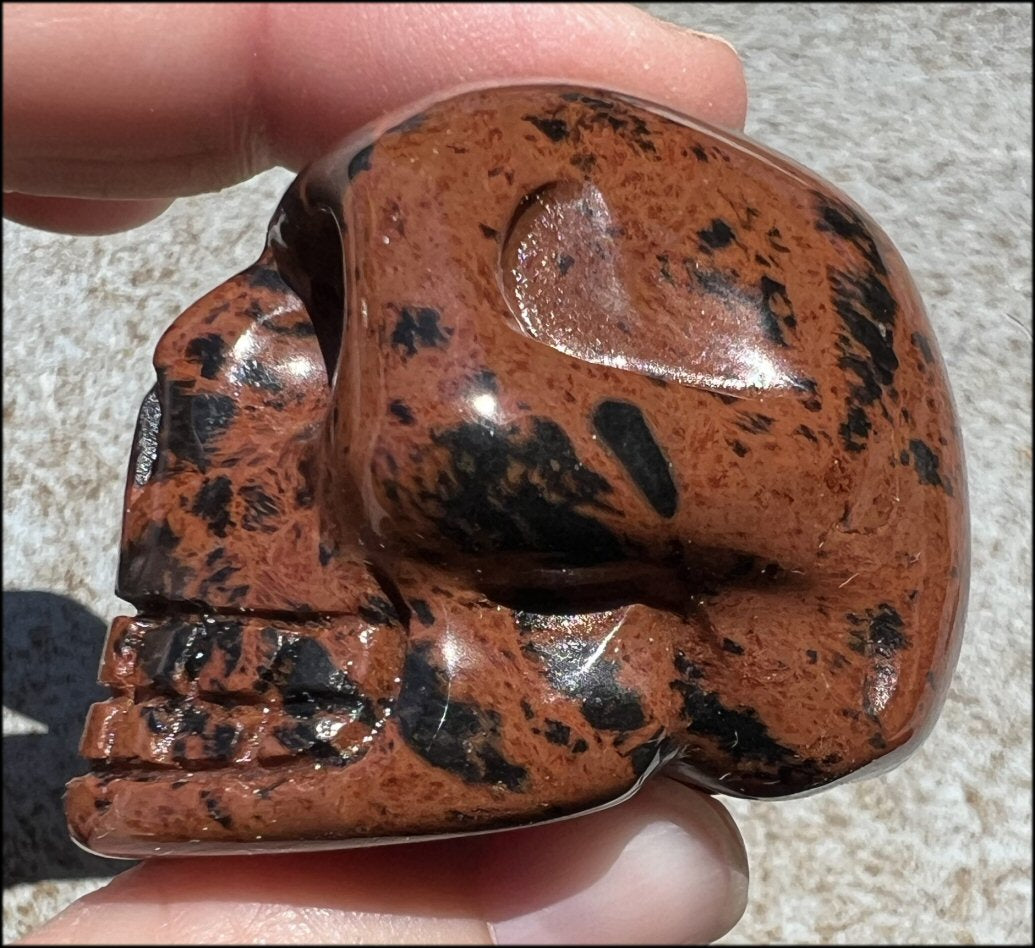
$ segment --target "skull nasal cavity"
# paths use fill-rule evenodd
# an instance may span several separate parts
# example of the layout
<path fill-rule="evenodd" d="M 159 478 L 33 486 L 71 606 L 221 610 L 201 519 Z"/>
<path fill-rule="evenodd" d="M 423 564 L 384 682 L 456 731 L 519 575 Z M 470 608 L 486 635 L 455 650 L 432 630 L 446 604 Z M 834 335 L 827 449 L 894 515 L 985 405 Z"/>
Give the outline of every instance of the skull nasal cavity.
<path fill-rule="evenodd" d="M 285 196 L 274 219 L 275 227 L 270 241 L 281 276 L 301 299 L 313 325 L 327 371 L 328 384 L 332 384 L 339 355 L 346 316 L 345 305 L 342 240 L 337 219 L 328 207 L 309 205 L 297 195 L 294 186 Z"/>

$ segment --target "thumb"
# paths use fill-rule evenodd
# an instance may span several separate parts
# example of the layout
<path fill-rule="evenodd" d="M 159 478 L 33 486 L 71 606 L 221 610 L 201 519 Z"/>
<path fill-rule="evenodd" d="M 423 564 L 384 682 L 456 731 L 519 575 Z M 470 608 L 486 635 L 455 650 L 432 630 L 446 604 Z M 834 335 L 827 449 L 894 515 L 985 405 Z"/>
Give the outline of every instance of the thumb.
<path fill-rule="evenodd" d="M 154 859 L 136 867 L 77 902 L 21 944 L 316 944 L 355 944 L 654 944 L 701 943 L 720 937 L 737 922 L 745 906 L 748 868 L 741 838 L 728 814 L 717 802 L 666 777 L 650 780 L 636 796 L 618 806 L 579 818 L 520 830 L 433 842 L 319 853 L 273 856 Z"/>

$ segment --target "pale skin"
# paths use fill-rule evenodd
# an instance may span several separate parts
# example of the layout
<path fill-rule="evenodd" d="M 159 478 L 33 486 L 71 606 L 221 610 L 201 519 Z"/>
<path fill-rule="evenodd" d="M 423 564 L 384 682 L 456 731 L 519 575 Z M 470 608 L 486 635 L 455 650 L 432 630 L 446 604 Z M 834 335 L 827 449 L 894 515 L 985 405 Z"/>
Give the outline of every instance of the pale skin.
<path fill-rule="evenodd" d="M 462 83 L 550 78 L 617 89 L 726 127 L 742 128 L 747 104 L 743 68 L 733 48 L 720 39 L 667 25 L 632 7 L 614 4 L 62 5 L 4 4 L 4 216 L 22 224 L 65 233 L 102 234 L 129 229 L 157 217 L 176 197 L 218 190 L 279 164 L 296 170 L 373 117 Z M 76 902 L 22 943 L 341 943 L 677 943 L 709 941 L 727 932 L 744 912 L 748 864 L 739 832 L 720 803 L 667 777 L 654 777 L 631 801 L 593 815 L 523 830 L 434 842 L 316 854 L 150 860 L 116 877 L 108 886 Z"/>

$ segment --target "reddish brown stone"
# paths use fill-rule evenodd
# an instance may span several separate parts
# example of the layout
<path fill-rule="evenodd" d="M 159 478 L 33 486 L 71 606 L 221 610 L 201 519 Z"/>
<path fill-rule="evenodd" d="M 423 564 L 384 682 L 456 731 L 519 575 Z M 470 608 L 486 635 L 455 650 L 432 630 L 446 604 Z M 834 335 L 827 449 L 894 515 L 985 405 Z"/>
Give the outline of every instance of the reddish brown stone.
<path fill-rule="evenodd" d="M 665 763 L 704 789 L 747 797 L 789 796 L 894 765 L 918 744 L 935 719 L 958 652 L 969 567 L 966 486 L 960 440 L 943 366 L 917 292 L 894 246 L 852 202 L 814 175 L 740 137 L 607 94 L 551 86 L 467 92 L 359 140 L 308 169 L 283 198 L 260 261 L 188 309 L 165 334 L 154 357 L 159 381 L 141 409 L 128 487 L 119 591 L 141 614 L 114 621 L 101 673 L 115 696 L 92 709 L 81 748 L 94 769 L 68 786 L 71 831 L 92 850 L 115 855 L 303 848 L 522 825 L 613 803 Z"/>

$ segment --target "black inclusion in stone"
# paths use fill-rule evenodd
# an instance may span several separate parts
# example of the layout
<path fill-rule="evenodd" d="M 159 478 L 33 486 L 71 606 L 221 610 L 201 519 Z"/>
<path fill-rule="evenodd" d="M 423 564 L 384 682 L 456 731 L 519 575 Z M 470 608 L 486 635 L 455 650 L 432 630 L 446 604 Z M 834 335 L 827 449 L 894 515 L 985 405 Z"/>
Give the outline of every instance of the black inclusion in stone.
<path fill-rule="evenodd" d="M 676 486 L 672 480 L 669 463 L 653 436 L 639 408 L 630 402 L 605 401 L 596 408 L 593 415 L 593 424 L 596 431 L 626 469 L 635 483 L 655 510 L 663 517 L 671 519 L 678 507 Z"/>
<path fill-rule="evenodd" d="M 436 492 L 420 497 L 424 513 L 435 521 L 441 533 L 469 554 L 525 551 L 563 557 L 570 566 L 585 565 L 622 559 L 626 553 L 618 537 L 602 522 L 577 507 L 608 509 L 601 497 L 612 490 L 606 480 L 581 462 L 564 430 L 548 418 L 533 417 L 526 434 L 519 426 L 495 427 L 469 421 L 433 435 L 434 442 L 447 451 L 447 468 L 438 479 Z"/>
<path fill-rule="evenodd" d="M 238 364 L 234 369 L 233 378 L 235 382 L 274 393 L 282 391 L 283 385 L 274 372 L 267 366 L 255 359 L 248 359 Z"/>
<path fill-rule="evenodd" d="M 190 511 L 205 520 L 209 526 L 209 530 L 218 537 L 225 537 L 227 529 L 232 523 L 230 512 L 230 505 L 233 498 L 233 488 L 229 478 L 221 475 L 205 482 L 197 494 Z"/>
<path fill-rule="evenodd" d="M 856 651 L 869 657 L 877 656 L 889 658 L 899 651 L 909 647 L 911 643 L 904 630 L 904 620 L 895 608 L 888 603 L 881 603 L 874 609 L 866 611 L 865 617 L 849 612 L 846 617 L 853 628 L 850 634 L 849 647 Z"/>
<path fill-rule="evenodd" d="M 165 407 L 162 432 L 165 440 L 161 445 L 162 453 L 168 448 L 181 460 L 192 463 L 203 472 L 211 465 L 209 455 L 214 443 L 232 422 L 236 414 L 236 407 L 230 396 L 214 393 L 191 393 L 187 384 L 180 382 L 171 382 L 165 390 Z"/>
<path fill-rule="evenodd" d="M 473 386 L 483 392 L 489 392 L 498 395 L 500 391 L 498 378 L 495 373 L 488 369 L 482 368 L 473 373 L 470 378 Z"/>
<path fill-rule="evenodd" d="M 827 273 L 835 309 L 848 334 L 839 338 L 840 357 L 838 365 L 857 379 L 850 387 L 847 407 L 848 417 L 839 430 L 846 449 L 858 453 L 866 448 L 872 424 L 869 414 L 872 406 L 881 401 L 884 391 L 892 386 L 899 363 L 894 347 L 894 332 L 898 306 L 887 283 L 887 270 L 873 235 L 857 212 L 846 204 L 817 193 L 817 229 L 831 233 L 853 246 L 861 257 L 861 263 L 854 265 L 847 261 L 844 269 L 829 267 Z"/>
<path fill-rule="evenodd" d="M 913 332 L 910 339 L 920 352 L 926 364 L 932 364 L 935 360 L 934 354 L 929 340 L 921 332 Z"/>
<path fill-rule="evenodd" d="M 754 709 L 736 710 L 724 706 L 716 693 L 703 690 L 694 679 L 672 681 L 672 686 L 683 695 L 683 716 L 688 720 L 688 732 L 712 738 L 734 758 L 755 758 L 770 764 L 783 764 L 795 760 L 796 756 L 792 750 L 774 740 Z"/>
<path fill-rule="evenodd" d="M 360 172 L 369 170 L 371 163 L 371 154 L 374 147 L 372 143 L 359 151 L 353 156 L 349 163 L 347 171 L 348 177 L 350 181 L 356 177 Z"/>
<path fill-rule="evenodd" d="M 863 442 L 867 439 L 872 426 L 868 415 L 863 407 L 859 405 L 853 405 L 848 409 L 846 420 L 839 427 L 839 432 L 847 449 L 856 452 L 862 449 Z"/>
<path fill-rule="evenodd" d="M 726 786 L 736 786 L 738 782 L 752 796 L 770 796 L 801 792 L 823 785 L 833 779 L 821 764 L 829 765 L 832 761 L 804 757 L 774 739 L 754 708 L 736 709 L 725 706 L 716 693 L 705 690 L 701 685 L 703 671 L 677 651 L 675 665 L 682 678 L 669 684 L 683 696 L 682 716 L 687 720 L 687 732 L 709 738 L 739 764 L 738 773 Z M 750 762 L 758 763 L 753 770 Z"/>
<path fill-rule="evenodd" d="M 761 319 L 761 326 L 764 334 L 772 342 L 781 347 L 786 347 L 787 343 L 783 333 L 779 317 L 794 319 L 789 297 L 788 299 L 785 286 L 767 276 L 762 276 L 760 287 L 762 296 Z"/>
<path fill-rule="evenodd" d="M 500 749 L 500 715 L 471 703 L 451 700 L 447 673 L 432 662 L 432 644 L 418 641 L 412 645 L 405 661 L 400 692 L 395 711 L 404 739 L 412 749 L 431 764 L 456 775 L 467 782 L 498 784 L 512 791 L 523 791 L 527 780 L 527 770 L 505 759 Z"/>
<path fill-rule="evenodd" d="M 274 737 L 287 749 L 295 753 L 304 753 L 311 750 L 317 739 L 315 732 L 311 725 L 303 722 L 287 726 L 279 726 L 274 729 Z"/>
<path fill-rule="evenodd" d="M 544 736 L 549 742 L 563 746 L 567 746 L 570 739 L 570 728 L 562 723 L 548 718 L 545 721 L 545 727 Z"/>
<path fill-rule="evenodd" d="M 217 648 L 223 653 L 224 665 L 223 671 L 225 676 L 229 676 L 236 667 L 241 657 L 243 641 L 241 622 L 230 620 L 215 623 L 211 626 L 214 630 L 215 642 Z"/>
<path fill-rule="evenodd" d="M 904 621 L 896 609 L 888 603 L 881 603 L 870 617 L 869 630 L 869 638 L 875 652 L 884 657 L 889 657 L 899 650 L 908 647 L 909 641 L 904 632 Z"/>
<path fill-rule="evenodd" d="M 720 219 L 713 219 L 708 229 L 699 230 L 697 235 L 705 248 L 710 249 L 721 249 L 729 245 L 735 238 L 735 234 L 726 222 Z"/>
<path fill-rule="evenodd" d="M 828 274 L 836 310 L 849 334 L 840 336 L 841 355 L 838 361 L 839 366 L 856 377 L 856 381 L 850 385 L 847 403 L 849 416 L 839 429 L 846 449 L 857 452 L 865 449 L 870 427 L 868 408 L 881 401 L 884 391 L 892 385 L 899 365 L 893 342 L 897 306 L 882 277 L 875 272 L 849 273 L 830 268 Z M 860 415 L 867 415 L 865 425 Z"/>
<path fill-rule="evenodd" d="M 169 725 L 168 716 L 164 709 L 153 706 L 145 706 L 141 708 L 141 716 L 144 718 L 146 726 L 151 733 L 162 735 L 172 733 L 174 729 Z"/>
<path fill-rule="evenodd" d="M 389 625 L 400 620 L 396 609 L 389 600 L 379 596 L 368 596 L 358 608 L 359 615 L 366 621 L 374 625 Z"/>
<path fill-rule="evenodd" d="M 882 386 L 890 385 L 899 364 L 894 349 L 892 330 L 898 308 L 886 285 L 878 275 L 848 273 L 831 268 L 829 274 L 836 310 L 852 337 L 866 354 L 878 383 Z"/>
<path fill-rule="evenodd" d="M 323 645 L 313 638 L 306 636 L 291 636 L 280 649 L 279 656 L 284 672 L 282 687 L 288 693 L 306 692 L 312 694 L 355 694 L 355 688 L 342 670 L 331 661 Z"/>
<path fill-rule="evenodd" d="M 670 756 L 672 749 L 672 743 L 669 739 L 665 738 L 663 729 L 659 729 L 649 740 L 639 745 L 628 755 L 636 776 L 641 777 L 659 758 Z"/>
<path fill-rule="evenodd" d="M 375 718 L 371 701 L 332 659 L 322 644 L 310 636 L 297 636 L 268 627 L 262 632 L 268 646 L 273 648 L 272 660 L 262 677 L 279 687 L 283 696 L 285 710 L 297 717 L 310 717 L 320 710 L 352 714 L 355 719 L 373 725 Z"/>
<path fill-rule="evenodd" d="M 868 266 L 879 276 L 886 276 L 887 270 L 874 238 L 860 216 L 847 204 L 816 192 L 818 216 L 817 229 L 833 232 L 839 237 L 853 244 L 863 255 Z"/>
<path fill-rule="evenodd" d="M 427 117 L 426 113 L 421 112 L 413 115 L 405 119 L 395 126 L 389 129 L 387 134 L 391 134 L 404 133 L 419 130 L 426 121 Z"/>
<path fill-rule="evenodd" d="M 436 620 L 434 614 L 426 600 L 418 598 L 408 600 L 413 612 L 424 626 L 427 627 L 433 626 Z"/>
<path fill-rule="evenodd" d="M 176 552 L 182 539 L 171 527 L 167 520 L 149 523 L 136 538 L 131 538 L 125 543 L 120 560 L 116 594 L 137 606 L 156 600 L 176 600 L 182 596 L 184 586 L 194 578 L 194 573 L 177 557 Z"/>
<path fill-rule="evenodd" d="M 245 511 L 242 521 L 242 525 L 245 530 L 252 531 L 271 532 L 276 528 L 267 522 L 281 513 L 275 499 L 268 494 L 258 485 L 247 485 L 241 488 L 240 494 L 245 503 Z"/>
<path fill-rule="evenodd" d="M 264 325 L 265 329 L 278 335 L 298 337 L 300 338 L 317 336 L 317 331 L 313 324 L 309 319 L 301 321 L 285 326 L 274 323 L 268 322 Z"/>
<path fill-rule="evenodd" d="M 774 421 L 772 417 L 763 415 L 759 413 L 747 412 L 738 412 L 736 422 L 737 426 L 742 430 L 750 434 L 764 433 L 769 431 Z"/>
<path fill-rule="evenodd" d="M 914 439 L 909 442 L 909 447 L 914 459 L 914 466 L 922 483 L 937 486 L 944 486 L 939 471 L 940 462 L 938 457 L 923 440 Z"/>
<path fill-rule="evenodd" d="M 407 358 L 417 354 L 419 348 L 443 347 L 448 342 L 452 329 L 443 329 L 440 325 L 441 314 L 435 309 L 430 307 L 416 307 L 404 306 L 399 309 L 399 315 L 391 337 L 391 344 L 402 351 Z"/>
<path fill-rule="evenodd" d="M 216 652 L 222 653 L 224 660 L 223 674 L 229 675 L 240 659 L 242 644 L 242 627 L 240 622 L 232 620 L 214 621 L 168 620 L 143 636 L 138 653 L 139 666 L 158 688 L 173 689 L 175 680 L 181 674 L 189 681 L 195 681 Z"/>
<path fill-rule="evenodd" d="M 245 271 L 244 275 L 252 287 L 267 289 L 279 293 L 288 288 L 277 269 L 264 266 L 255 266 Z"/>
<path fill-rule="evenodd" d="M 618 667 L 615 662 L 602 658 L 592 659 L 599 643 L 575 638 L 566 638 L 546 643 L 530 643 L 523 648 L 526 652 L 540 659 L 550 683 L 564 693 L 581 701 L 581 711 L 586 721 L 597 730 L 634 731 L 645 724 L 646 718 L 638 693 L 624 686 L 618 679 Z"/>
<path fill-rule="evenodd" d="M 207 758 L 215 760 L 229 760 L 233 753 L 238 737 L 238 729 L 229 724 L 220 724 L 214 728 L 210 737 L 206 740 L 205 751 Z"/>
<path fill-rule="evenodd" d="M 647 742 L 634 749 L 629 756 L 635 775 L 640 776 L 645 772 L 658 755 L 658 744 L 654 742 Z"/>
<path fill-rule="evenodd" d="M 397 399 L 390 402 L 388 408 L 389 412 L 401 423 L 408 426 L 415 424 L 415 418 L 411 409 L 404 401 Z"/>
<path fill-rule="evenodd" d="M 169 701 L 166 706 L 170 712 L 170 720 L 175 721 L 175 733 L 179 736 L 188 736 L 193 735 L 205 737 L 205 733 L 211 719 L 210 713 L 197 706 L 191 698 L 176 698 Z M 174 755 L 178 756 L 176 749 L 174 744 Z"/>
<path fill-rule="evenodd" d="M 583 716 L 590 725 L 600 730 L 629 731 L 642 727 L 646 720 L 639 697 L 636 693 L 619 685 L 616 678 L 612 675 L 611 687 L 594 687 L 584 696 L 581 709 Z"/>
<path fill-rule="evenodd" d="M 560 142 L 569 136 L 569 129 L 567 124 L 563 119 L 538 117 L 530 115 L 523 116 L 524 120 L 530 122 L 552 142 Z"/>
<path fill-rule="evenodd" d="M 231 817 L 223 811 L 218 798 L 204 790 L 202 794 L 209 817 L 218 824 L 227 829 L 231 828 L 233 824 Z"/>
<path fill-rule="evenodd" d="M 217 570 L 210 575 L 207 580 L 207 584 L 216 585 L 220 585 L 224 583 L 235 573 L 240 571 L 240 567 L 236 567 L 231 565 L 227 565 Z"/>
<path fill-rule="evenodd" d="M 203 626 L 187 621 L 172 621 L 152 630 L 143 637 L 138 653 L 139 667 L 158 688 L 174 690 L 176 678 L 182 673 L 189 680 L 193 680 L 202 666 L 207 662 L 211 652 L 211 642 L 201 641 L 199 633 Z"/>
<path fill-rule="evenodd" d="M 223 340 L 218 334 L 210 333 L 195 338 L 186 346 L 186 353 L 189 360 L 200 364 L 201 374 L 205 379 L 214 379 L 225 361 L 226 355 L 226 346 Z"/>

